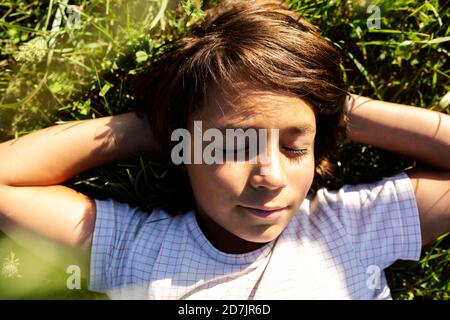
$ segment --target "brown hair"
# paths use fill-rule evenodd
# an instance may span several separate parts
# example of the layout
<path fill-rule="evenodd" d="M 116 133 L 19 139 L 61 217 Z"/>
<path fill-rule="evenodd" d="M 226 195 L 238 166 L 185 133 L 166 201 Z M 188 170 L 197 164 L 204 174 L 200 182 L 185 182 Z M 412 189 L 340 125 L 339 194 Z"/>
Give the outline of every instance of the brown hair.
<path fill-rule="evenodd" d="M 174 41 L 171 46 L 140 80 L 140 86 L 136 93 L 136 100 L 145 103 L 145 108 L 137 112 L 146 115 L 162 152 L 161 156 L 168 162 L 173 144 L 170 138 L 174 129 L 186 128 L 188 116 L 203 108 L 209 92 L 215 87 L 219 88 L 227 84 L 233 86 L 234 79 L 244 74 L 249 81 L 268 90 L 296 95 L 311 105 L 315 113 L 317 130 L 315 146 L 315 157 L 317 172 L 323 174 L 328 155 L 335 150 L 338 141 L 345 136 L 345 126 L 342 121 L 343 104 L 348 87 L 343 82 L 340 67 L 341 57 L 338 51 L 321 37 L 317 28 L 290 10 L 283 1 L 266 0 L 234 1 L 226 0 L 207 10 L 203 20 L 190 28 L 188 35 Z"/>

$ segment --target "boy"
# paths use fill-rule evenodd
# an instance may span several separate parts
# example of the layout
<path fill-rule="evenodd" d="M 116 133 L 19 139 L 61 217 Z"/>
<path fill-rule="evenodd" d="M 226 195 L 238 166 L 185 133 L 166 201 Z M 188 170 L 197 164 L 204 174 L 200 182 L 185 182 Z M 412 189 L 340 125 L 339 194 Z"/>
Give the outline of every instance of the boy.
<path fill-rule="evenodd" d="M 297 17 L 281 4 L 273 1 L 224 2 L 209 12 L 204 22 L 193 29 L 190 37 L 181 40 L 150 72 L 141 92 L 141 100 L 148 104 L 140 112 L 66 124 L 49 128 L 0 144 L 0 228 L 19 242 L 22 238 L 13 229 L 39 235 L 61 244 L 81 248 L 85 271 L 90 257 L 90 289 L 107 292 L 113 297 L 164 298 L 174 299 L 205 298 L 287 299 L 298 298 L 376 299 L 390 298 L 383 274 L 373 287 L 367 283 L 367 270 L 377 268 L 381 271 L 397 259 L 419 259 L 421 246 L 450 230 L 450 116 L 439 113 L 375 100 L 355 95 L 345 103 L 346 88 L 339 74 L 339 54 L 321 38 L 313 26 Z M 156 154 L 169 158 L 174 144 L 171 134 L 178 128 L 185 128 L 195 134 L 195 120 L 203 121 L 204 127 L 225 130 L 231 128 L 279 129 L 279 137 L 269 136 L 268 163 L 230 160 L 224 164 L 186 163 L 183 168 L 192 190 L 193 208 L 182 215 L 173 217 L 158 209 L 150 215 L 117 202 L 92 199 L 60 184 L 83 171 L 136 154 Z M 348 139 L 397 152 L 429 165 L 429 169 L 416 169 L 375 183 L 344 187 L 335 193 L 322 189 L 314 200 L 306 197 L 319 161 L 331 141 L 336 141 L 343 127 Z"/>

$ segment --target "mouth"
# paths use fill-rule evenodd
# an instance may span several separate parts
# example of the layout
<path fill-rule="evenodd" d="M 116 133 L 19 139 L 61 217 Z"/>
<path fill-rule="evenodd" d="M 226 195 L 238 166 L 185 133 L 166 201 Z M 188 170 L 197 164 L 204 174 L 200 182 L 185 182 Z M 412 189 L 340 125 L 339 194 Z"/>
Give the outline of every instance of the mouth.
<path fill-rule="evenodd" d="M 244 209 L 255 216 L 262 218 L 270 219 L 274 219 L 280 216 L 287 208 L 288 207 L 250 207 L 242 206 L 240 207 Z"/>

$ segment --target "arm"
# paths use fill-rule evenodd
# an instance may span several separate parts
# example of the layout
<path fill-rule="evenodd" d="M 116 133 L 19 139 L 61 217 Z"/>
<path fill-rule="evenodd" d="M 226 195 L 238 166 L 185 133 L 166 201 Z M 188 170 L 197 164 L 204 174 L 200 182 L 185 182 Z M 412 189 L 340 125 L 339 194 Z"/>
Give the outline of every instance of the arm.
<path fill-rule="evenodd" d="M 428 165 L 429 169 L 414 169 L 407 172 L 413 185 L 420 216 L 423 245 L 450 230 L 450 116 L 445 114 L 410 106 L 374 100 L 356 95 L 351 95 L 347 116 L 347 137 L 351 140 L 359 143 L 368 144 L 404 155 Z"/>
<path fill-rule="evenodd" d="M 86 196 L 60 184 L 82 172 L 107 163 L 117 161 L 131 155 L 150 154 L 155 148 L 150 130 L 145 119 L 137 117 L 135 113 L 127 113 L 122 115 L 68 123 L 44 129 L 14 140 L 0 143 L 0 229 L 15 240 L 27 246 L 37 237 L 50 240 L 50 243 L 58 243 L 64 246 L 89 249 L 95 222 L 95 202 Z"/>

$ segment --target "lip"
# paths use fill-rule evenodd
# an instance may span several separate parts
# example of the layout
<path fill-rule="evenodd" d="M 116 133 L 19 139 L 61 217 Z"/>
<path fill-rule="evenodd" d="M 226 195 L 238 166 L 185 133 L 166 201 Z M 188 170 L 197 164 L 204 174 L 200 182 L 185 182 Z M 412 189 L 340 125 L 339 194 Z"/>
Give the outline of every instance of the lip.
<path fill-rule="evenodd" d="M 274 219 L 280 216 L 287 207 L 252 207 L 240 206 L 245 209 L 252 214 L 258 217 L 263 218 L 269 218 Z"/>

